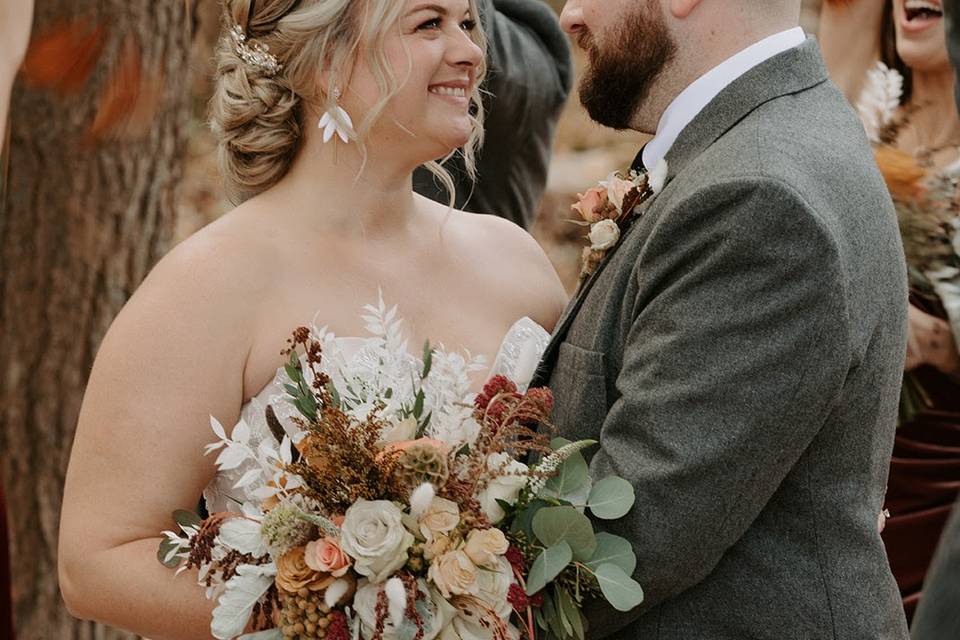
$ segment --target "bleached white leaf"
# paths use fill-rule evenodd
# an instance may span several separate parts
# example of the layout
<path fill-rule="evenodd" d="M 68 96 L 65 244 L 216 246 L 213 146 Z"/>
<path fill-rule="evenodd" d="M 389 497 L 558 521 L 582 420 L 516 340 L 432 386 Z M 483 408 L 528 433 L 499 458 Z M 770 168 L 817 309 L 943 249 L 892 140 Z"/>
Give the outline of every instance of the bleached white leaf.
<path fill-rule="evenodd" d="M 275 628 L 243 635 L 237 640 L 283 640 L 283 633 L 279 628 Z"/>
<path fill-rule="evenodd" d="M 227 438 L 224 428 L 220 422 L 213 416 L 211 414 L 210 419 L 210 424 L 215 434 L 222 440 L 226 440 Z"/>
<path fill-rule="evenodd" d="M 261 534 L 261 523 L 245 518 L 235 517 L 224 521 L 217 538 L 221 543 L 244 554 L 248 553 L 258 557 L 266 555 L 268 551 Z"/>
<path fill-rule="evenodd" d="M 219 640 L 230 640 L 242 634 L 247 625 L 255 605 L 271 586 L 276 572 L 273 564 L 259 566 L 249 565 L 240 565 L 237 569 L 237 575 L 225 583 L 225 590 L 218 600 L 218 606 L 214 609 L 210 632 Z"/>
<path fill-rule="evenodd" d="M 234 428 L 232 435 L 232 440 L 237 443 L 242 444 L 246 444 L 249 442 L 251 431 L 249 425 L 241 418 Z"/>
<path fill-rule="evenodd" d="M 248 457 L 248 451 L 241 446 L 231 444 L 221 452 L 216 461 L 217 466 L 222 470 L 230 470 L 235 469 L 241 465 Z"/>
<path fill-rule="evenodd" d="M 288 465 L 292 463 L 293 458 L 292 455 L 292 442 L 288 436 L 284 436 L 282 443 L 281 442 L 280 458 L 283 463 Z"/>
<path fill-rule="evenodd" d="M 262 473 L 260 469 L 253 469 L 248 471 L 234 484 L 234 488 L 243 488 L 249 486 L 259 478 Z"/>

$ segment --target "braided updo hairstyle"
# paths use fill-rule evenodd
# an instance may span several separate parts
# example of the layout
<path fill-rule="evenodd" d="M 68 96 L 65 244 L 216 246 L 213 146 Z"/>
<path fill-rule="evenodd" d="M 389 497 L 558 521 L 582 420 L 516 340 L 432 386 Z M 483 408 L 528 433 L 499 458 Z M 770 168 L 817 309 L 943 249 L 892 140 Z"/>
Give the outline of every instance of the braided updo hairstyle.
<path fill-rule="evenodd" d="M 211 128 L 218 141 L 218 164 L 231 199 L 241 202 L 275 185 L 287 172 L 303 141 L 306 105 L 314 105 L 320 113 L 332 106 L 335 75 L 351 70 L 361 46 L 366 47 L 365 58 L 381 90 L 381 97 L 356 128 L 360 149 L 365 155 L 364 138 L 399 86 L 384 54 L 383 41 L 396 26 L 406 3 L 398 0 L 224 0 L 223 33 L 218 44 L 216 82 L 210 105 Z M 240 57 L 229 31 L 237 25 L 246 36 L 248 46 L 264 45 L 283 67 L 275 74 Z M 471 95 L 474 130 L 463 150 L 468 170 L 473 176 L 475 151 L 483 137 L 482 114 L 479 88 Z M 435 161 L 426 166 L 445 184 L 453 199 L 453 180 Z M 483 33 L 478 27 L 471 36 L 482 49 L 486 49 Z M 328 86 L 321 86 L 321 73 L 330 69 Z M 473 16 L 478 17 L 476 0 L 469 0 Z"/>

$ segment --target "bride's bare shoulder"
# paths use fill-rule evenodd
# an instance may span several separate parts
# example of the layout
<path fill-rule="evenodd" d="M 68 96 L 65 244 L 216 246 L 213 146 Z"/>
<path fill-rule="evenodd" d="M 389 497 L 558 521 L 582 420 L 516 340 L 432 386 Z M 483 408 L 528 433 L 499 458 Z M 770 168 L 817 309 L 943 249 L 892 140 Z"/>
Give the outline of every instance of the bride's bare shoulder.
<path fill-rule="evenodd" d="M 464 249 L 478 264 L 482 264 L 491 279 L 504 284 L 518 304 L 530 309 L 525 313 L 544 326 L 550 328 L 562 312 L 567 302 L 567 295 L 556 271 L 542 247 L 532 235 L 516 224 L 499 216 L 455 211 L 452 217 L 458 226 Z"/>

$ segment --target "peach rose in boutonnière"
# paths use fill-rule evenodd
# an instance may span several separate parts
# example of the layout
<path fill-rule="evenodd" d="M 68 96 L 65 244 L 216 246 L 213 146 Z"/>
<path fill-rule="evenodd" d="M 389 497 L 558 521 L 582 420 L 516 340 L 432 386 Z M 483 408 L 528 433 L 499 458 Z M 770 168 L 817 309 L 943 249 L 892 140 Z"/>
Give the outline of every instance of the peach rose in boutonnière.
<path fill-rule="evenodd" d="M 601 219 L 601 215 L 596 212 L 597 208 L 603 205 L 607 202 L 608 189 L 598 186 L 591 188 L 583 194 L 578 194 L 578 202 L 572 206 L 573 210 L 577 211 L 584 220 L 591 223 L 597 222 Z"/>
<path fill-rule="evenodd" d="M 279 587 L 290 593 L 296 593 L 301 589 L 306 588 L 312 591 L 323 591 L 337 579 L 328 573 L 316 571 L 308 566 L 305 559 L 305 548 L 301 546 L 290 550 L 281 556 L 277 562 L 277 573 L 276 582 Z"/>

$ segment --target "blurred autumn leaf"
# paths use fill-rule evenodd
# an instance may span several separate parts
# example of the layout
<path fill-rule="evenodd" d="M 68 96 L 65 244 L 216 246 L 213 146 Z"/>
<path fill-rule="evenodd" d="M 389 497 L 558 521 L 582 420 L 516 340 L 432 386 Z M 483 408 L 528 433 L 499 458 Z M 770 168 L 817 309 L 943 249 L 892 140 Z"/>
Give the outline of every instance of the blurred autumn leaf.
<path fill-rule="evenodd" d="M 144 75 L 142 55 L 134 39 L 128 37 L 123 44 L 121 55 L 99 96 L 95 118 L 87 132 L 85 142 L 90 143 L 110 139 L 130 140 L 140 138 L 148 132 L 162 98 L 163 88 L 163 78 L 159 70 Z"/>
<path fill-rule="evenodd" d="M 86 84 L 100 55 L 103 41 L 104 29 L 83 19 L 52 25 L 34 37 L 27 52 L 23 67 L 23 72 L 26 82 L 31 86 L 53 90 L 65 96 L 79 92 Z"/>

